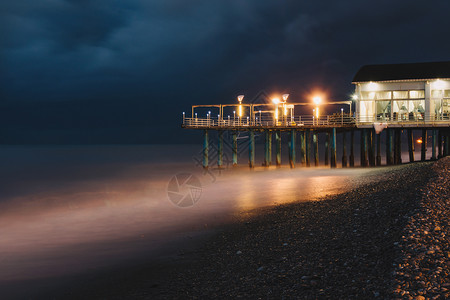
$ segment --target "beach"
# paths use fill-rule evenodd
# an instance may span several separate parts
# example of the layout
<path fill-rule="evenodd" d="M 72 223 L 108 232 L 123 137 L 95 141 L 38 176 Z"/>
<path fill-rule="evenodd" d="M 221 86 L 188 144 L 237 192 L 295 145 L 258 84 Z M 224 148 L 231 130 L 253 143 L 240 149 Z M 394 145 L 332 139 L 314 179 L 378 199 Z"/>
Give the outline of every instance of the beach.
<path fill-rule="evenodd" d="M 119 299 L 123 298 L 160 299 L 265 298 L 271 299 L 364 298 L 444 299 L 449 297 L 449 186 L 448 181 L 450 158 L 445 158 L 435 162 L 416 163 L 389 167 L 376 168 L 377 179 L 340 194 L 326 197 L 314 201 L 284 204 L 256 209 L 232 223 L 218 228 L 213 235 L 203 238 L 195 247 L 179 251 L 177 255 L 166 261 L 158 264 L 147 264 L 118 270 L 94 278 L 89 282 L 69 284 L 63 289 L 55 290 L 53 296 L 71 298 L 100 298 Z"/>

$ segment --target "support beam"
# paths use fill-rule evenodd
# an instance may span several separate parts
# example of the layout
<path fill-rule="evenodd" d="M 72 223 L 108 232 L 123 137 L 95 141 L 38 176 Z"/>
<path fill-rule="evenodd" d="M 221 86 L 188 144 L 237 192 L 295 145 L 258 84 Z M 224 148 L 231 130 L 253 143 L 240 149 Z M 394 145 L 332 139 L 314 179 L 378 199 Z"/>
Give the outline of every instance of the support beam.
<path fill-rule="evenodd" d="M 289 154 L 290 166 L 291 168 L 295 168 L 296 155 L 295 151 L 296 137 L 296 130 L 294 129 L 291 130 L 290 141 L 290 156 Z"/>
<path fill-rule="evenodd" d="M 331 137 L 331 168 L 336 168 L 336 128 L 332 128 Z"/>
<path fill-rule="evenodd" d="M 415 158 L 414 157 L 414 140 L 413 133 L 412 129 L 407 129 L 408 148 L 409 157 L 409 161 L 412 162 L 414 162 Z"/>
<path fill-rule="evenodd" d="M 350 148 L 350 152 L 349 163 L 350 167 L 354 167 L 354 137 L 355 129 L 352 129 L 351 131 Z"/>
<path fill-rule="evenodd" d="M 203 168 L 206 169 L 208 168 L 209 160 L 208 162 L 209 148 L 209 135 L 208 130 L 204 130 L 204 137 L 203 154 Z"/>
<path fill-rule="evenodd" d="M 386 131 L 386 164 L 389 165 L 393 165 L 394 161 L 393 160 L 393 138 L 392 129 L 388 128 Z"/>
<path fill-rule="evenodd" d="M 381 166 L 381 132 L 377 134 L 376 135 L 377 150 L 376 161 L 376 166 Z"/>
<path fill-rule="evenodd" d="M 426 129 L 422 129 L 422 139 L 421 156 L 421 161 L 425 161 L 426 160 L 427 142 L 427 131 Z"/>
<path fill-rule="evenodd" d="M 310 132 L 308 128 L 305 133 L 305 147 L 306 165 L 308 167 L 310 167 Z"/>
<path fill-rule="evenodd" d="M 439 159 L 443 157 L 442 140 L 442 130 L 440 129 L 438 129 L 438 159 Z"/>
<path fill-rule="evenodd" d="M 306 165 L 306 145 L 305 147 L 306 140 L 306 136 L 305 131 L 301 131 L 300 136 L 300 155 L 302 167 Z"/>
<path fill-rule="evenodd" d="M 345 168 L 347 167 L 347 158 L 346 141 L 346 133 L 344 130 L 342 133 L 342 145 L 343 149 L 342 162 L 342 167 Z"/>
<path fill-rule="evenodd" d="M 276 132 L 276 166 L 281 166 L 281 131 L 279 130 L 277 131 Z"/>
<path fill-rule="evenodd" d="M 234 131 L 232 133 L 232 156 L 233 166 L 237 166 L 237 161 L 238 163 L 237 156 L 237 133 L 238 132 Z"/>
<path fill-rule="evenodd" d="M 447 136 L 444 136 L 444 154 L 442 155 L 446 156 L 450 155 L 450 147 L 449 145 L 450 141 L 450 137 L 449 135 L 445 135 Z"/>
<path fill-rule="evenodd" d="M 330 133 L 328 132 L 326 132 L 325 145 L 325 166 L 328 166 L 329 164 L 329 149 L 330 137 Z"/>
<path fill-rule="evenodd" d="M 270 153 L 269 148 L 270 150 L 269 140 L 272 140 L 269 137 L 271 134 L 269 130 L 266 130 L 265 133 L 265 151 L 264 162 L 264 166 L 269 167 L 270 165 Z"/>
<path fill-rule="evenodd" d="M 319 154 L 318 139 L 318 135 L 316 131 L 313 131 L 313 140 L 314 158 L 315 166 L 319 166 Z"/>
<path fill-rule="evenodd" d="M 395 142 L 396 148 L 395 146 L 396 155 L 396 159 L 395 163 L 397 164 L 401 164 L 402 163 L 402 159 L 401 155 L 402 151 L 401 142 L 401 134 L 402 130 L 400 129 L 396 129 L 395 132 Z"/>
<path fill-rule="evenodd" d="M 363 167 L 367 167 L 368 165 L 368 156 L 367 133 L 367 129 L 362 129 L 361 132 L 361 166 Z"/>
<path fill-rule="evenodd" d="M 254 130 L 251 129 L 249 132 L 249 166 L 250 168 L 254 168 L 255 156 L 255 143 L 254 134 Z"/>
<path fill-rule="evenodd" d="M 437 131 L 438 130 L 434 129 L 432 131 L 432 158 L 430 159 L 435 160 L 437 159 L 436 154 L 437 137 Z"/>
<path fill-rule="evenodd" d="M 223 165 L 223 132 L 224 131 L 220 130 L 218 132 L 218 153 L 217 164 L 220 169 Z"/>
<path fill-rule="evenodd" d="M 368 129 L 367 132 L 368 145 L 369 149 L 368 148 L 369 156 L 369 163 L 371 167 L 375 166 L 375 143 L 374 130 L 372 129 Z"/>

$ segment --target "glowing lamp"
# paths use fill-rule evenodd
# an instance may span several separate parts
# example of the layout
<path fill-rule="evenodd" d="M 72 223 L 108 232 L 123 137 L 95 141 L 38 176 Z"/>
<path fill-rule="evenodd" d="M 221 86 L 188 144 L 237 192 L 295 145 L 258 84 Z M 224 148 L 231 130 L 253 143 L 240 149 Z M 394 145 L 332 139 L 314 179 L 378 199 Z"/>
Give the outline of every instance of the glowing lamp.
<path fill-rule="evenodd" d="M 273 98 L 272 100 L 273 104 L 278 105 L 280 102 L 279 98 Z"/>
<path fill-rule="evenodd" d="M 314 96 L 316 97 L 313 97 L 313 102 L 317 105 L 319 105 L 321 103 L 322 99 L 322 98 L 318 96 Z"/>

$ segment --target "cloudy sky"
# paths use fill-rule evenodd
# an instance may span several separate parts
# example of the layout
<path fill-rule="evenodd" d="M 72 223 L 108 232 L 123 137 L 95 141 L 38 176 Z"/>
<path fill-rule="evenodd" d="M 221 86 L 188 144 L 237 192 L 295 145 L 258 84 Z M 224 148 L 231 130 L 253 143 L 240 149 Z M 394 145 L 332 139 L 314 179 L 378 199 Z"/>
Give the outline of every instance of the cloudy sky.
<path fill-rule="evenodd" d="M 200 0 L 123 1 L 115 0 L 4 0 L 0 6 L 0 143 L 161 143 L 176 140 L 185 142 L 195 136 L 180 130 L 181 112 L 188 111 L 192 104 L 233 103 L 237 94 L 245 94 L 248 100 L 262 90 L 270 94 L 290 92 L 290 99 L 301 101 L 314 87 L 328 91 L 330 99 L 345 100 L 352 91 L 351 79 L 360 66 L 367 64 L 439 61 L 450 60 L 450 1 L 381 0 L 377 1 L 347 0 L 336 1 Z"/>

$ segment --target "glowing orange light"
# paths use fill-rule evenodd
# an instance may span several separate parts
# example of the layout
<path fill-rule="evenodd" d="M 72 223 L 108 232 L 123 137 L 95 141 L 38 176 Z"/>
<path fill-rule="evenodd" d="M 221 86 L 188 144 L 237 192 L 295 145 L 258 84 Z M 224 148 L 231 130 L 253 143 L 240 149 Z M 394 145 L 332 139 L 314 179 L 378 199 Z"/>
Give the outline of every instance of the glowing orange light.
<path fill-rule="evenodd" d="M 419 144 L 422 144 L 423 142 L 421 138 L 419 139 L 418 139 L 415 141 Z"/>

